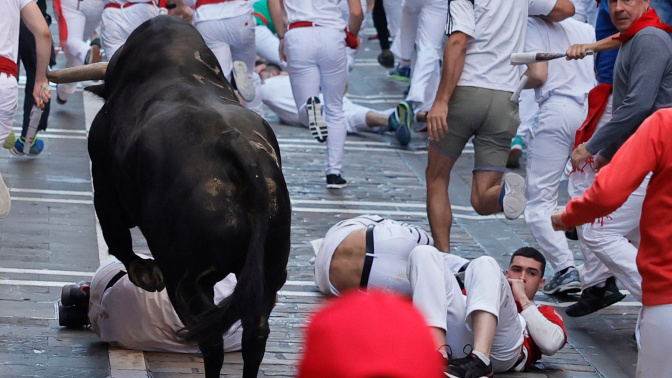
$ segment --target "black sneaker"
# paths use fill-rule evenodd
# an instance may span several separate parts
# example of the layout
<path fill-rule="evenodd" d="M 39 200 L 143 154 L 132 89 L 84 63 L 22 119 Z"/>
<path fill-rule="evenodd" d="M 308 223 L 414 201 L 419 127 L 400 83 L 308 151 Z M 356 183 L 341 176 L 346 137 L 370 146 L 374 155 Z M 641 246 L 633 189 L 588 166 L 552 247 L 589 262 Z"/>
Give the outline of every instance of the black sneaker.
<path fill-rule="evenodd" d="M 81 281 L 75 284 L 65 285 L 62 289 L 61 297 L 61 301 L 62 305 L 67 307 L 72 306 L 77 306 L 84 307 L 88 309 L 90 290 L 90 282 L 85 281 Z"/>
<path fill-rule="evenodd" d="M 347 185 L 347 181 L 341 177 L 341 175 L 332 174 L 328 174 L 326 177 L 327 186 L 326 184 L 327 189 L 341 189 L 346 187 Z"/>
<path fill-rule="evenodd" d="M 328 134 L 328 130 L 327 125 L 323 117 L 322 110 L 322 106 L 318 97 L 310 97 L 307 101 L 306 111 L 308 116 L 309 128 L 311 134 L 318 142 L 322 143 L 326 142 Z"/>
<path fill-rule="evenodd" d="M 448 371 L 446 375 L 452 378 L 469 378 L 490 377 L 494 376 L 491 363 L 487 365 L 479 358 L 472 353 L 465 357 L 451 361 Z"/>
<path fill-rule="evenodd" d="M 600 288 L 594 286 L 584 289 L 578 302 L 566 308 L 566 314 L 571 317 L 581 317 L 592 313 L 596 311 L 618 302 L 624 299 L 625 295 L 620 292 L 615 281 L 615 277 L 611 277 L 607 279 L 604 287 Z"/>

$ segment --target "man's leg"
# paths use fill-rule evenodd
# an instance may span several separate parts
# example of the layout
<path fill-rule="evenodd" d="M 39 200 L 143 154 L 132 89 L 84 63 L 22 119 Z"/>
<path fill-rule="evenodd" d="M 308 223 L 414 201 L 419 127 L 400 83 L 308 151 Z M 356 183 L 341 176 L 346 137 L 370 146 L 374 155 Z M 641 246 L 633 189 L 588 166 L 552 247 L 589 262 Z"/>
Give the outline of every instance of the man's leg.
<path fill-rule="evenodd" d="M 672 359 L 669 358 L 669 352 L 672 348 L 672 329 L 669 325 L 669 320 L 672 316 L 672 304 L 667 305 L 651 306 L 644 306 L 640 315 L 640 327 L 641 333 L 636 375 L 638 377 L 653 377 L 664 376 L 672 370 Z"/>
<path fill-rule="evenodd" d="M 450 174 L 457 159 L 442 154 L 436 146 L 430 144 L 428 151 L 428 163 L 425 174 L 427 183 L 427 209 L 431 232 L 437 249 L 444 252 L 450 252 L 450 231 L 453 219 L 448 190 L 450 179 Z"/>
<path fill-rule="evenodd" d="M 474 170 L 472 181 L 471 204 L 479 215 L 488 215 L 500 212 L 502 211 L 502 206 L 500 202 L 500 196 L 503 184 L 502 183 L 503 172 L 484 170 Z"/>

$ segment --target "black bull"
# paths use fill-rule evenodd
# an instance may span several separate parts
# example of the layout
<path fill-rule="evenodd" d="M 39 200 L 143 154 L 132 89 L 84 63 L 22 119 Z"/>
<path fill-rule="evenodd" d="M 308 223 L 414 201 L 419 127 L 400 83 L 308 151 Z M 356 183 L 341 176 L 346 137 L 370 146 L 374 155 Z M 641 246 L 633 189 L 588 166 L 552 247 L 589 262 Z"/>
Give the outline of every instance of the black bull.
<path fill-rule="evenodd" d="M 206 377 L 219 376 L 224 357 L 222 335 L 238 318 L 243 326 L 244 378 L 257 376 L 269 331 L 268 320 L 277 292 L 285 282 L 290 245 L 291 210 L 288 192 L 282 171 L 278 143 L 270 126 L 260 117 L 239 104 L 230 85 L 223 77 L 217 60 L 196 29 L 175 17 L 161 16 L 146 22 L 137 28 L 111 60 L 105 75 L 105 84 L 89 88 L 106 100 L 91 126 L 88 147 L 92 163 L 95 207 L 109 251 L 123 262 L 133 283 L 148 291 L 166 290 L 177 313 L 186 326 L 186 339 L 197 341 L 204 358 Z M 238 283 L 232 295 L 217 305 L 213 301 L 213 285 L 230 273 L 236 274 Z M 143 260 L 133 252 L 130 228 L 139 227 L 155 260 Z"/>

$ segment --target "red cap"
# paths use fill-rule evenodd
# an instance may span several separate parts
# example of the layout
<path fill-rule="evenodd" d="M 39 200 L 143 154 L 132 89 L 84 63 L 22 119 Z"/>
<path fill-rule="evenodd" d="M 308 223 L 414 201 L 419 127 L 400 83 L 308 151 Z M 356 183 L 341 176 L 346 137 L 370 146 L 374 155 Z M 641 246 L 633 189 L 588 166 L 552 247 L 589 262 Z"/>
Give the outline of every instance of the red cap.
<path fill-rule="evenodd" d="M 428 326 L 420 314 L 413 306 L 410 301 L 400 296 L 378 291 L 370 291 L 366 293 L 352 291 L 339 298 L 328 301 L 325 307 L 313 315 L 307 327 L 303 357 L 299 365 L 298 378 L 328 377 L 349 378 L 383 377 L 406 378 L 421 378 L 444 377 L 444 363 L 433 342 Z"/>

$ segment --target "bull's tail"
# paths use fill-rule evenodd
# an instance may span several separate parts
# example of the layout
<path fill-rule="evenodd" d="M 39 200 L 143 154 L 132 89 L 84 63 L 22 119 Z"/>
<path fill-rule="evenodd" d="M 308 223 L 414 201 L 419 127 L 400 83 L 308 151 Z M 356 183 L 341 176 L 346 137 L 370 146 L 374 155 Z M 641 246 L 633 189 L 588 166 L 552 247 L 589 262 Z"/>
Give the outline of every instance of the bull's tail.
<path fill-rule="evenodd" d="M 238 320 L 253 319 L 262 315 L 265 304 L 264 300 L 269 294 L 269 289 L 264 277 L 264 247 L 269 225 L 270 214 L 269 203 L 269 192 L 263 172 L 256 159 L 257 154 L 250 146 L 247 140 L 236 131 L 234 131 L 220 138 L 218 149 L 224 152 L 248 183 L 252 196 L 251 202 L 253 211 L 251 215 L 252 225 L 250 235 L 249 246 L 242 269 L 237 278 L 237 284 L 232 294 L 210 309 L 196 317 L 194 322 L 186 327 L 186 340 L 197 341 L 212 336 L 215 331 L 219 336 L 227 330 Z"/>

